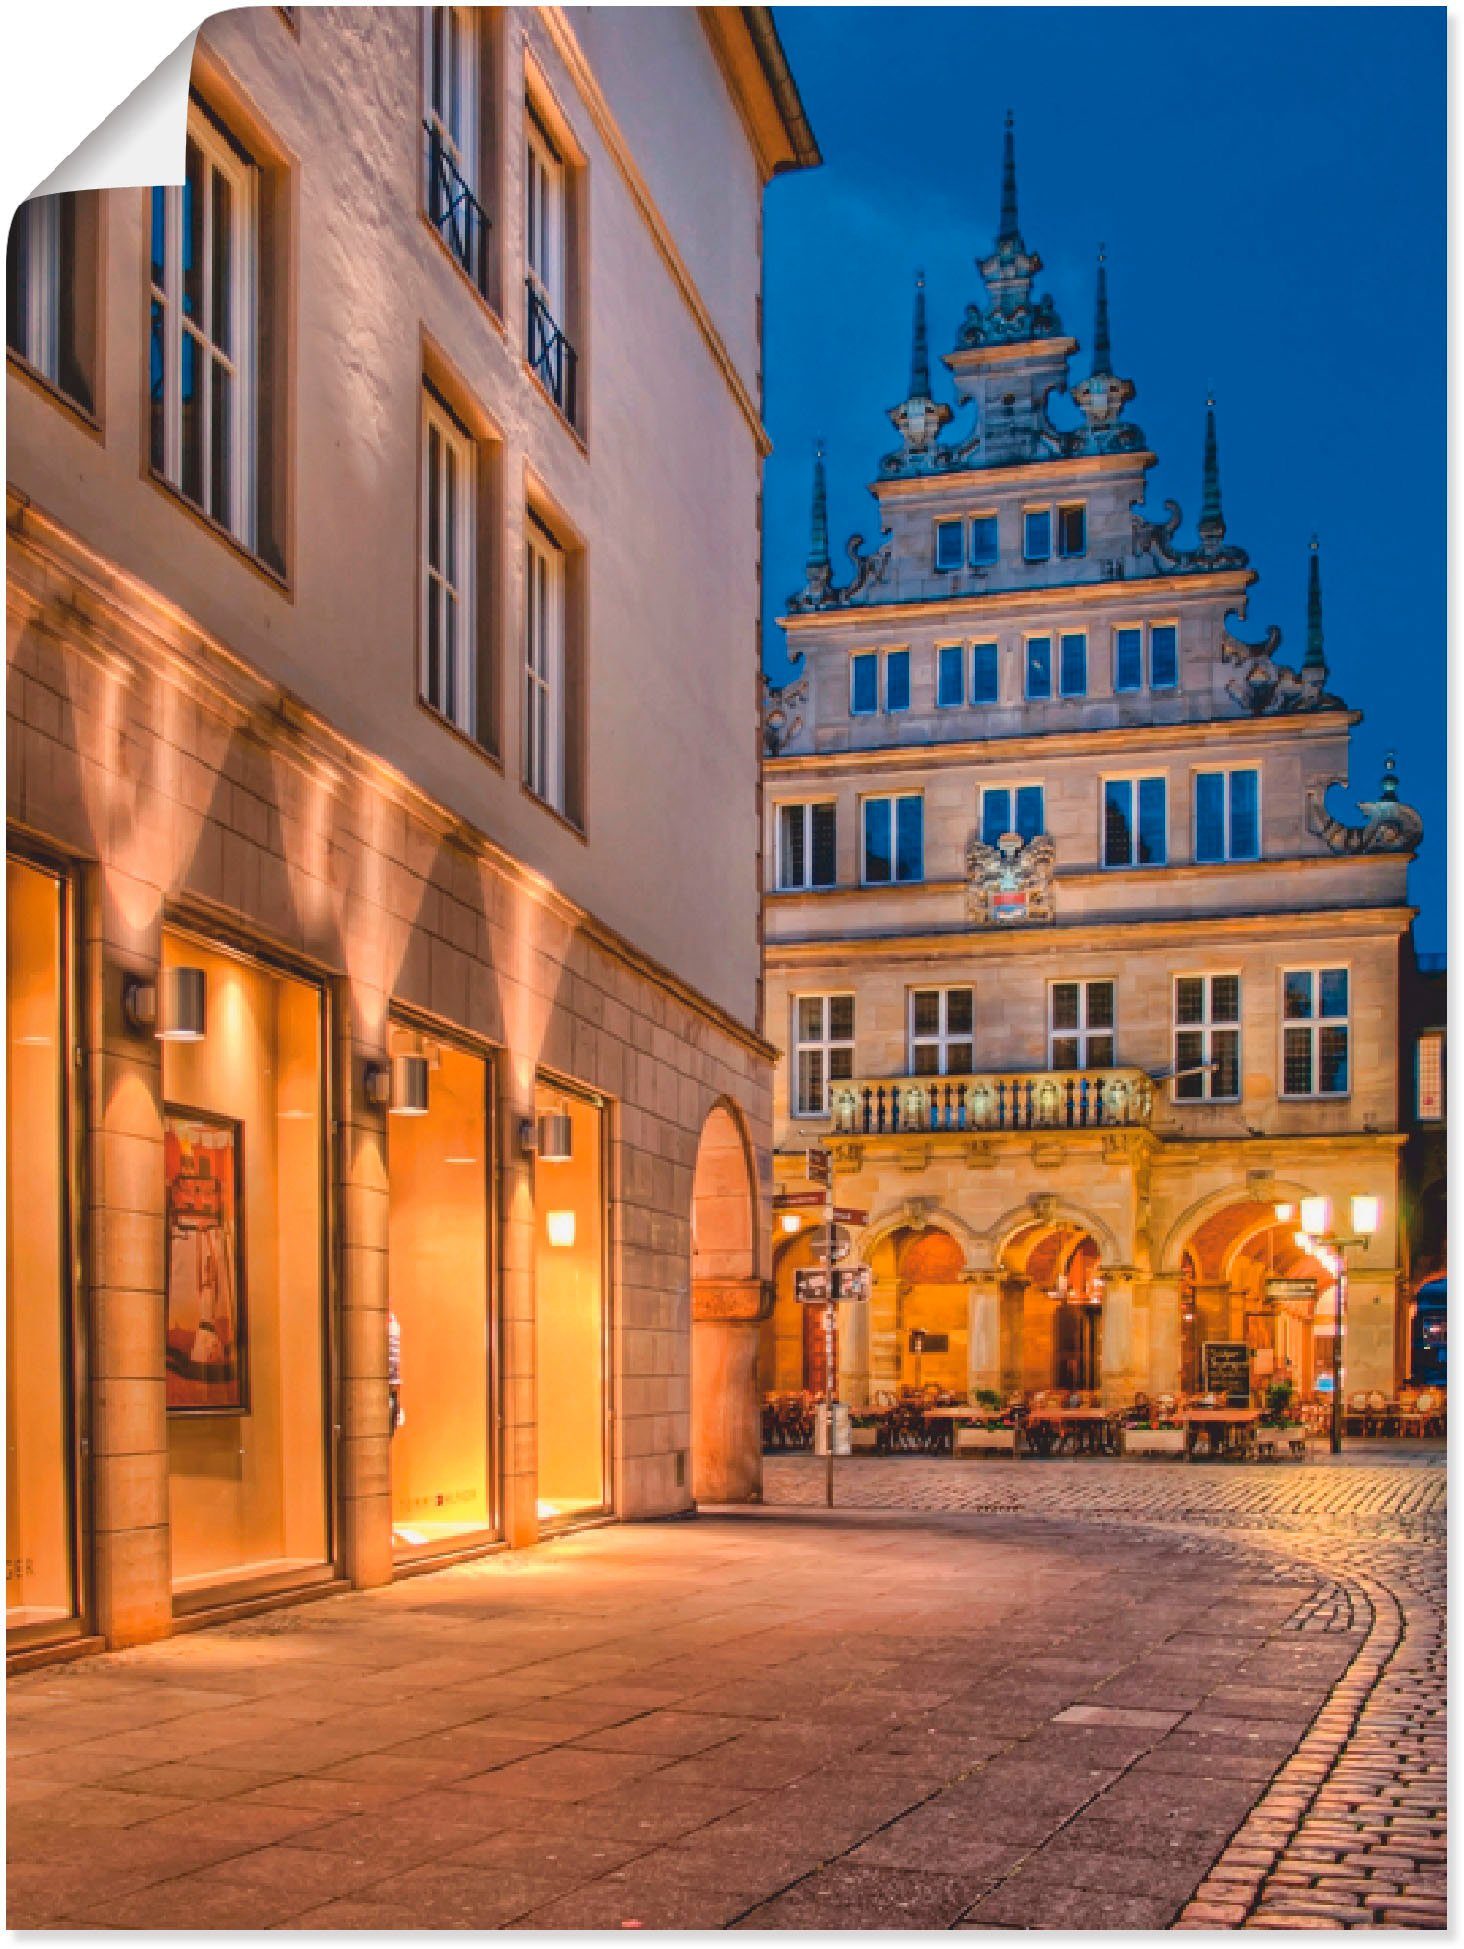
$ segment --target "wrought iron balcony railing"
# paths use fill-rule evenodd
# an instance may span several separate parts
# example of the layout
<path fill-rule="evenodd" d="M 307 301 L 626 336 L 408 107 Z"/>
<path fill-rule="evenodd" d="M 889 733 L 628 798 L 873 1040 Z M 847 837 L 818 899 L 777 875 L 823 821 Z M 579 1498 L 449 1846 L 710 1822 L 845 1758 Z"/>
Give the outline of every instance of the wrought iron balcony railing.
<path fill-rule="evenodd" d="M 1148 1125 L 1153 1107 L 1154 1083 L 1141 1068 L 1112 1068 L 990 1074 L 975 1076 L 855 1080 L 831 1085 L 832 1134 L 852 1137 L 925 1133 L 1089 1130 Z"/>
<path fill-rule="evenodd" d="M 573 425 L 577 422 L 577 352 L 553 317 L 532 277 L 526 277 L 527 315 L 527 354 L 529 366 L 538 376 L 566 419 Z"/>
<path fill-rule="evenodd" d="M 445 146 L 435 124 L 424 120 L 427 143 L 427 213 L 431 221 L 482 297 L 489 299 L 489 267 L 491 223 Z"/>

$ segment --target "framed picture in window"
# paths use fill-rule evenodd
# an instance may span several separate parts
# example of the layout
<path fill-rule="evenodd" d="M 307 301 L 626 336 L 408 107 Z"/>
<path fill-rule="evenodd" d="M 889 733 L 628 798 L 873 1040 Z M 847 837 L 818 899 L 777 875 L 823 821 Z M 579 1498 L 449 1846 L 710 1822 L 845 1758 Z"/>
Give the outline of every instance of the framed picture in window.
<path fill-rule="evenodd" d="M 169 1105 L 164 1110 L 165 1250 L 165 1404 L 169 1413 L 247 1414 L 248 1410 L 247 1316 L 242 1245 L 242 1124 L 210 1112 Z"/>

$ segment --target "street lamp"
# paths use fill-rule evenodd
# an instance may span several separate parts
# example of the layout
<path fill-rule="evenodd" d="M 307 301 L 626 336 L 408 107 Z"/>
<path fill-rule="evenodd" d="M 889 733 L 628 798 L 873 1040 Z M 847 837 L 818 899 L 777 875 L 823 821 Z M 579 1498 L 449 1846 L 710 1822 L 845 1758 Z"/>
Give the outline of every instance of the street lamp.
<path fill-rule="evenodd" d="M 1322 1195 L 1301 1199 L 1299 1209 L 1291 1204 L 1275 1205 L 1277 1220 L 1287 1224 L 1296 1213 L 1302 1227 L 1293 1234 L 1298 1248 L 1319 1258 L 1334 1274 L 1336 1299 L 1332 1353 L 1332 1385 L 1330 1453 L 1341 1454 L 1343 1421 L 1342 1380 L 1343 1330 L 1346 1300 L 1347 1250 L 1365 1247 L 1381 1228 L 1381 1199 L 1371 1194 L 1353 1194 L 1350 1199 L 1350 1233 L 1333 1232 L 1332 1200 Z"/>

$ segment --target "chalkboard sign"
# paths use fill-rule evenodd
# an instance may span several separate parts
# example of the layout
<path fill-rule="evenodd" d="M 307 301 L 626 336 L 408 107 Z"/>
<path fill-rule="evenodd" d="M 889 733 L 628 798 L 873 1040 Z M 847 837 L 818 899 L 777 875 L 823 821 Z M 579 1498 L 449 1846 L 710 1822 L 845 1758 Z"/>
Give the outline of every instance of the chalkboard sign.
<path fill-rule="evenodd" d="M 1204 1393 L 1222 1397 L 1229 1406 L 1249 1407 L 1251 1395 L 1249 1347 L 1243 1342 L 1205 1342 L 1202 1350 Z"/>

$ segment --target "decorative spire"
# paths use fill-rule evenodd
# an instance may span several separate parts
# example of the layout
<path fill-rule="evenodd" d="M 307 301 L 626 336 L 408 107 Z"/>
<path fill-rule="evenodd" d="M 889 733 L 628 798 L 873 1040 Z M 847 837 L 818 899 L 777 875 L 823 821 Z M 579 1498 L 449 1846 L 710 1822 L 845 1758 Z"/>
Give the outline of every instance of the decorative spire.
<path fill-rule="evenodd" d="M 810 549 L 806 564 L 810 584 L 820 575 L 826 580 L 830 571 L 827 489 L 823 441 L 816 442 L 813 476 Z"/>
<path fill-rule="evenodd" d="M 1306 647 L 1301 669 L 1303 673 L 1316 671 L 1324 680 L 1327 670 L 1324 649 L 1323 623 L 1318 538 L 1314 533 L 1310 541 L 1307 606 Z"/>
<path fill-rule="evenodd" d="M 926 313 L 925 280 L 923 270 L 916 273 L 909 396 L 912 400 L 931 398 L 931 389 Z"/>
<path fill-rule="evenodd" d="M 1093 452 L 1135 451 L 1143 445 L 1143 434 L 1137 427 L 1121 422 L 1124 410 L 1137 394 L 1133 381 L 1115 375 L 1112 364 L 1105 249 L 1101 244 L 1098 252 L 1092 368 L 1089 375 L 1072 388 L 1072 396 L 1087 421 L 1086 446 Z"/>
<path fill-rule="evenodd" d="M 1380 799 L 1383 804 L 1395 804 L 1399 802 L 1399 782 L 1397 772 L 1395 753 L 1390 750 L 1385 757 L 1384 771 L 1381 783 Z"/>
<path fill-rule="evenodd" d="M 986 304 L 969 306 L 958 337 L 958 349 L 1013 344 L 1061 336 L 1061 323 L 1050 295 L 1033 296 L 1033 282 L 1043 263 L 1038 253 L 1028 250 L 1019 228 L 1015 156 L 1014 117 L 1009 109 L 1004 124 L 1000 223 L 992 251 L 976 263 L 986 288 Z"/>
<path fill-rule="evenodd" d="M 1214 396 L 1207 397 L 1206 425 L 1204 447 L 1202 509 L 1198 525 L 1198 531 L 1204 552 L 1215 552 L 1223 543 L 1226 531 L 1221 502 Z"/>
<path fill-rule="evenodd" d="M 1008 242 L 1020 244 L 1021 240 L 1018 219 L 1018 214 L 1013 113 L 1009 108 L 1005 117 L 1000 224 L 997 240 L 998 246 Z"/>
<path fill-rule="evenodd" d="M 939 433 L 952 417 L 951 407 L 933 398 L 929 361 L 924 272 L 916 272 L 909 394 L 887 414 L 902 439 L 902 447 L 881 459 L 881 472 L 891 476 L 932 471 L 942 465 L 950 464 L 950 452 L 939 445 Z"/>
<path fill-rule="evenodd" d="M 1091 372 L 1094 377 L 1113 375 L 1106 272 L 1106 255 L 1104 246 L 1100 244 L 1098 254 L 1093 352 Z"/>

